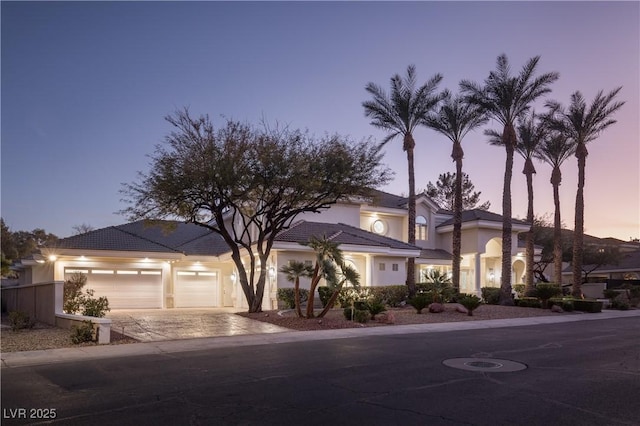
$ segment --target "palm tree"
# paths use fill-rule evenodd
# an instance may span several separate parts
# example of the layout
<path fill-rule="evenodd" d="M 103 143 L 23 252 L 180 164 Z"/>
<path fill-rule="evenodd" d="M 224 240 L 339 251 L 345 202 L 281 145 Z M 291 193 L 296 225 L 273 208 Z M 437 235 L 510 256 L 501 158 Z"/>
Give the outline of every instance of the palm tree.
<path fill-rule="evenodd" d="M 452 264 L 452 280 L 454 289 L 457 293 L 460 288 L 461 246 L 462 200 L 462 182 L 463 178 L 462 165 L 464 154 L 461 143 L 465 135 L 470 131 L 486 123 L 488 120 L 478 106 L 465 102 L 459 95 L 452 99 L 449 92 L 445 91 L 443 104 L 437 114 L 429 116 L 424 120 L 424 124 L 450 139 L 453 144 L 451 156 L 456 165 L 454 192 L 454 220 L 452 244 L 453 259 Z"/>
<path fill-rule="evenodd" d="M 295 283 L 294 285 L 295 310 L 297 317 L 302 317 L 299 287 L 301 277 L 311 278 L 312 274 L 312 268 L 303 262 L 296 261 L 292 261 L 288 264 L 280 268 L 280 272 L 286 274 L 287 280 Z"/>
<path fill-rule="evenodd" d="M 552 101 L 547 103 L 548 107 L 557 114 L 557 119 L 551 122 L 552 126 L 556 129 L 564 132 L 566 136 L 575 141 L 576 145 L 575 154 L 578 164 L 578 184 L 575 208 L 575 220 L 572 263 L 573 275 L 573 281 L 572 292 L 575 297 L 581 297 L 584 227 L 584 193 L 586 158 L 588 154 L 586 144 L 594 140 L 608 127 L 617 122 L 610 117 L 624 105 L 625 101 L 614 101 L 622 87 L 618 87 L 606 95 L 600 90 L 588 108 L 585 100 L 581 92 L 577 91 L 572 94 L 570 106 L 566 111 L 559 102 Z"/>
<path fill-rule="evenodd" d="M 526 235 L 526 248 L 525 255 L 526 261 L 525 284 L 525 294 L 532 294 L 534 287 L 533 277 L 534 255 L 534 203 L 533 176 L 536 172 L 533 160 L 539 147 L 545 139 L 548 133 L 547 128 L 542 122 L 536 120 L 536 116 L 534 112 L 530 114 L 524 114 L 519 120 L 517 127 L 517 142 L 515 150 L 525 161 L 522 173 L 526 175 L 528 197 L 527 222 L 530 223 L 530 229 Z M 494 130 L 487 130 L 484 134 L 490 137 L 489 143 L 498 146 L 503 146 L 503 139 L 501 134 Z"/>
<path fill-rule="evenodd" d="M 549 85 L 558 79 L 558 74 L 554 72 L 544 74 L 538 77 L 533 77 L 540 57 L 531 58 L 525 65 L 518 76 L 512 76 L 507 56 L 503 54 L 497 58 L 497 67 L 495 71 L 491 71 L 483 86 L 471 81 L 463 80 L 460 84 L 462 92 L 466 94 L 468 102 L 480 106 L 487 114 L 491 118 L 495 119 L 503 125 L 502 137 L 506 151 L 506 159 L 503 190 L 502 268 L 500 303 L 512 305 L 511 284 L 512 222 L 511 201 L 511 182 L 514 152 L 517 140 L 515 129 L 515 121 L 530 109 L 530 104 L 540 97 L 550 91 Z"/>
<path fill-rule="evenodd" d="M 340 265 L 340 273 L 338 274 L 336 269 L 326 271 L 329 272 L 325 277 L 329 286 L 333 289 L 333 292 L 324 308 L 318 316 L 318 318 L 324 317 L 334 305 L 339 295 L 341 290 L 346 283 L 354 287 L 358 287 L 360 283 L 360 276 L 356 269 L 350 265 L 343 264 Z"/>
<path fill-rule="evenodd" d="M 316 260 L 312 271 L 308 302 L 307 301 L 306 318 L 314 318 L 314 303 L 315 291 L 321 279 L 328 278 L 331 280 L 335 271 L 335 264 L 340 265 L 344 264 L 342 252 L 339 248 L 339 244 L 328 239 L 324 236 L 319 238 L 312 236 L 306 245 L 313 249 L 316 255 Z"/>
<path fill-rule="evenodd" d="M 537 158 L 551 165 L 552 171 L 550 182 L 553 186 L 554 208 L 554 243 L 553 247 L 554 265 L 554 282 L 561 286 L 562 283 L 562 230 L 560 204 L 559 188 L 562 179 L 561 166 L 565 160 L 575 153 L 576 143 L 571 139 L 567 138 L 565 133 L 561 132 L 552 132 L 543 141 L 535 154 Z"/>
<path fill-rule="evenodd" d="M 409 65 L 405 78 L 397 74 L 391 78 L 391 91 L 389 95 L 379 86 L 371 82 L 366 85 L 365 90 L 372 95 L 373 99 L 362 103 L 365 111 L 365 116 L 372 119 L 371 124 L 389 132 L 388 136 L 382 141 L 381 146 L 398 136 L 403 136 L 403 148 L 407 156 L 409 186 L 408 209 L 408 244 L 415 244 L 416 197 L 415 188 L 414 154 L 415 142 L 413 135 L 415 128 L 422 123 L 425 118 L 429 116 L 443 96 L 435 91 L 442 78 L 441 74 L 436 74 L 423 85 L 417 88 L 415 65 Z M 415 294 L 415 258 L 408 258 L 407 283 L 410 295 Z"/>

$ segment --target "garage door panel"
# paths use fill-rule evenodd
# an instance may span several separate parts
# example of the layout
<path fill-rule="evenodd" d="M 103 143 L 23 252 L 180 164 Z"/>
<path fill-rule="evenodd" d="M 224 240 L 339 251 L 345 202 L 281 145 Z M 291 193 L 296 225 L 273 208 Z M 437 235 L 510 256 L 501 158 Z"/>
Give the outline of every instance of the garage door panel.
<path fill-rule="evenodd" d="M 152 308 L 162 308 L 162 277 L 160 271 L 144 271 L 144 274 L 139 271 L 127 271 L 127 273 L 115 273 L 115 271 L 109 273 L 105 270 L 98 270 L 98 272 L 90 271 L 87 275 L 87 282 L 85 289 L 94 289 L 94 297 L 107 297 L 110 309 L 129 309 Z M 71 275 L 67 274 L 67 278 Z"/>
<path fill-rule="evenodd" d="M 218 278 L 216 272 L 203 272 L 177 271 L 174 289 L 174 298 L 175 306 L 179 308 L 189 308 L 216 307 L 220 306 L 218 298 L 219 289 L 218 286 Z"/>

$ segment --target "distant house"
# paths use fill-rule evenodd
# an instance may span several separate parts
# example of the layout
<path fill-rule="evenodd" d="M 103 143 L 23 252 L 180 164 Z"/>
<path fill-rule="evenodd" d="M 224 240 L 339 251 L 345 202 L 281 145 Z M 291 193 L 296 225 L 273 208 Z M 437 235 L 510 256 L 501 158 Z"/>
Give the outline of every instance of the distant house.
<path fill-rule="evenodd" d="M 246 303 L 228 247 L 221 237 L 197 225 L 165 221 L 163 226 L 146 226 L 143 221 L 100 229 L 59 240 L 55 246 L 45 248 L 33 258 L 23 260 L 19 267 L 21 284 L 68 279 L 74 272 L 87 275 L 87 287 L 95 289 L 95 296 L 108 296 L 112 309 L 143 308 L 228 307 L 246 308 Z M 453 213 L 441 209 L 425 195 L 417 196 L 416 245 L 407 244 L 408 214 L 406 198 L 376 190 L 370 198 L 339 203 L 321 213 L 300 215 L 292 226 L 278 235 L 269 261 L 263 309 L 275 309 L 277 288 L 293 286 L 278 270 L 292 260 L 312 262 L 314 257 L 310 249 L 300 244 L 308 241 L 310 236 L 324 236 L 339 243 L 347 262 L 359 271 L 363 286 L 405 284 L 408 257 L 416 258 L 416 279 L 421 279 L 430 268 L 450 272 L 453 225 Z M 500 286 L 502 247 L 502 216 L 487 211 L 471 210 L 462 214 L 462 244 L 461 292 L 478 294 L 482 286 Z M 529 224 L 514 218 L 511 253 L 514 284 L 523 282 L 525 267 L 524 248 L 518 246 L 518 233 L 529 231 Z"/>

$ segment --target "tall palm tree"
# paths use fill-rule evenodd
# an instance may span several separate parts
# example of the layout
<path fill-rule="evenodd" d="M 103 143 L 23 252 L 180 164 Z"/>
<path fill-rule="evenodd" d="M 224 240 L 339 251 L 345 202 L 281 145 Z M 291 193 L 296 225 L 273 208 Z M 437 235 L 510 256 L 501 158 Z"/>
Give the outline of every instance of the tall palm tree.
<path fill-rule="evenodd" d="M 460 286 L 461 244 L 462 200 L 462 182 L 463 178 L 462 163 L 464 153 L 461 143 L 465 135 L 472 130 L 486 123 L 488 120 L 480 108 L 476 105 L 468 103 L 458 96 L 452 98 L 450 93 L 445 90 L 443 103 L 437 114 L 427 117 L 424 121 L 425 125 L 447 137 L 453 144 L 451 156 L 456 165 L 456 169 L 454 189 L 454 220 L 452 244 L 453 259 L 452 264 L 452 282 L 455 290 L 459 292 Z"/>
<path fill-rule="evenodd" d="M 300 278 L 303 277 L 310 278 L 313 272 L 312 268 L 303 262 L 297 261 L 292 261 L 288 264 L 280 268 L 280 272 L 286 274 L 287 280 L 294 283 L 294 300 L 295 310 L 297 317 L 302 317 L 301 304 L 299 287 L 300 289 Z"/>
<path fill-rule="evenodd" d="M 607 128 L 616 122 L 611 116 L 624 105 L 625 101 L 614 101 L 622 87 L 618 87 L 606 95 L 603 91 L 599 91 L 589 107 L 580 91 L 574 92 L 571 97 L 571 101 L 567 111 L 558 102 L 552 101 L 547 103 L 548 107 L 557 114 L 557 119 L 552 122 L 555 128 L 563 132 L 576 143 L 575 155 L 578 163 L 578 185 L 576 197 L 572 267 L 573 271 L 573 281 L 572 292 L 575 297 L 581 297 L 584 227 L 584 193 L 586 158 L 588 154 L 586 144 L 594 140 Z"/>
<path fill-rule="evenodd" d="M 503 191 L 502 267 L 500 304 L 512 305 L 511 284 L 512 220 L 511 197 L 511 183 L 514 153 L 517 141 L 515 127 L 516 120 L 529 110 L 531 103 L 543 95 L 551 91 L 549 85 L 558 79 L 558 73 L 553 72 L 534 77 L 535 72 L 540 56 L 529 59 L 517 77 L 511 75 L 508 59 L 505 54 L 498 56 L 496 70 L 490 73 L 483 86 L 471 81 L 463 80 L 460 84 L 462 92 L 467 95 L 468 102 L 480 106 L 489 116 L 503 125 L 502 137 L 506 151 L 506 158 Z"/>
<path fill-rule="evenodd" d="M 371 125 L 389 131 L 388 136 L 382 141 L 381 146 L 398 136 L 403 136 L 403 149 L 406 153 L 408 168 L 409 194 L 408 201 L 408 244 L 415 244 L 416 197 L 415 186 L 414 155 L 415 141 L 413 135 L 415 129 L 424 119 L 430 115 L 443 96 L 435 91 L 442 78 L 441 74 L 436 74 L 422 86 L 417 87 L 415 65 L 409 65 L 405 78 L 397 74 L 391 78 L 391 91 L 389 95 L 377 84 L 370 82 L 365 87 L 366 91 L 371 94 L 373 99 L 362 103 L 365 111 L 365 116 L 371 118 Z M 407 283 L 410 295 L 415 294 L 415 258 L 408 258 Z"/>
<path fill-rule="evenodd" d="M 536 171 L 533 160 L 539 147 L 546 138 L 548 131 L 543 122 L 537 120 L 534 111 L 530 114 L 525 114 L 518 120 L 517 131 L 517 141 L 515 150 L 525 161 L 522 173 L 526 175 L 528 197 L 527 222 L 530 223 L 530 229 L 526 235 L 526 246 L 525 257 L 526 261 L 525 282 L 525 294 L 532 294 L 534 287 L 533 277 L 534 257 L 534 204 L 533 175 Z M 503 139 L 501 134 L 494 130 L 487 130 L 484 134 L 490 137 L 489 143 L 498 146 L 503 146 Z"/>
<path fill-rule="evenodd" d="M 565 133 L 556 131 L 551 133 L 545 138 L 535 154 L 537 158 L 549 164 L 552 168 L 552 172 L 550 182 L 553 187 L 554 209 L 554 244 L 553 248 L 554 264 L 554 282 L 561 286 L 562 282 L 562 230 L 560 204 L 559 188 L 562 179 L 561 166 L 565 160 L 575 153 L 576 143 L 571 139 L 567 138 Z"/>

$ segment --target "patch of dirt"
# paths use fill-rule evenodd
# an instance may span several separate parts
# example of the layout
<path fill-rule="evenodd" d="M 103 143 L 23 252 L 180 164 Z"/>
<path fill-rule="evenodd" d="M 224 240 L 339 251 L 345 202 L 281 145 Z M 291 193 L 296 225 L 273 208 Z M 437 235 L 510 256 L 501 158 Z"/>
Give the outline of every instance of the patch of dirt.
<path fill-rule="evenodd" d="M 576 315 L 572 312 L 554 313 L 546 309 L 517 307 L 513 306 L 483 305 L 473 311 L 473 317 L 464 313 L 456 312 L 456 304 L 445 304 L 445 311 L 440 313 L 429 313 L 426 308 L 418 315 L 413 307 L 407 306 L 400 308 L 389 308 L 387 312 L 391 313 L 394 318 L 393 324 L 371 320 L 363 324 L 344 319 L 343 309 L 333 309 L 323 318 L 315 318 L 309 319 L 296 317 L 294 311 L 267 311 L 260 313 L 237 313 L 241 316 L 295 330 L 316 330 L 373 327 L 412 324 L 420 324 L 499 319 L 533 317 L 556 315 Z"/>

